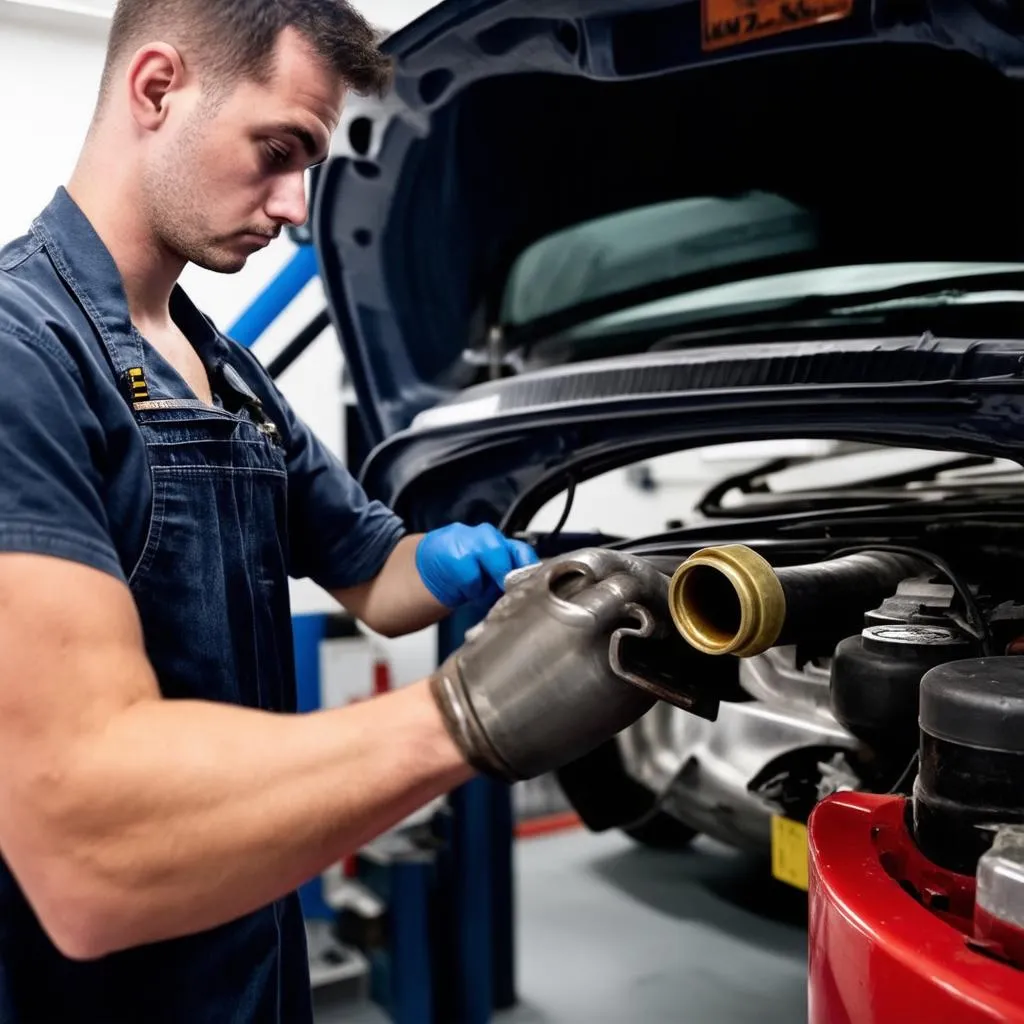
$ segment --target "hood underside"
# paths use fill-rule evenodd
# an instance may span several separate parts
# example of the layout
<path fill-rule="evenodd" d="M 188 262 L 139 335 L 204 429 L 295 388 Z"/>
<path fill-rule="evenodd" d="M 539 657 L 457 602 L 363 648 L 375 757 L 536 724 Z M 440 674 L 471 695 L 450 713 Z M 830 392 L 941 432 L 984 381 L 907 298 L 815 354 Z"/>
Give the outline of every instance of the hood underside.
<path fill-rule="evenodd" d="M 641 459 L 690 448 L 755 439 L 817 438 L 960 452 L 1024 462 L 1024 342 L 980 342 L 926 337 L 791 345 L 784 352 L 771 345 L 652 354 L 637 358 L 595 361 L 582 368 L 561 368 L 475 387 L 456 400 L 425 414 L 372 453 L 362 472 L 367 489 L 393 506 L 414 529 L 429 529 L 448 521 L 493 522 L 509 530 L 525 530 L 542 504 L 573 485 Z"/>
<path fill-rule="evenodd" d="M 347 130 L 352 155 L 335 157 L 323 171 L 314 212 L 314 232 L 329 303 L 358 395 L 370 447 L 409 426 L 416 416 L 486 378 L 511 269 L 531 244 L 567 227 L 619 211 L 697 197 L 769 193 L 813 212 L 818 241 L 813 252 L 794 251 L 768 269 L 918 261 L 1021 261 L 1024 175 L 1015 73 L 1024 67 L 1023 27 L 998 0 L 964 4 L 816 0 L 787 6 L 785 0 L 656 2 L 505 0 L 440 4 L 388 42 L 398 68 L 395 91 L 385 102 L 365 104 Z M 795 29 L 730 35 L 729 4 L 790 19 Z M 557 323 L 531 324 L 533 332 L 563 326 L 581 311 L 568 310 Z M 708 35 L 716 16 L 721 24 L 715 40 Z"/>

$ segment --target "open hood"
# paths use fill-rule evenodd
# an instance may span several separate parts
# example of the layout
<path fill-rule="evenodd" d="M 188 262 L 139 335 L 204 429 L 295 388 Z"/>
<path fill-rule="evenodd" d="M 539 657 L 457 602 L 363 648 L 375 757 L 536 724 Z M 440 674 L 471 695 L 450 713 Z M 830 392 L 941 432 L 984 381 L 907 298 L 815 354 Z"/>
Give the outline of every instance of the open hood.
<path fill-rule="evenodd" d="M 639 303 L 759 277 L 850 265 L 932 263 L 1003 265 L 1023 261 L 1024 179 L 1016 77 L 1024 67 L 1024 19 L 1005 1 L 882 0 L 447 0 L 388 40 L 397 68 L 396 88 L 384 103 L 362 103 L 345 128 L 349 155 L 334 156 L 319 179 L 312 225 L 331 313 L 346 354 L 371 448 L 411 424 L 416 415 L 483 381 L 531 370 L 516 359 L 521 347 Z M 586 237 L 559 241 L 559 232 L 595 220 L 616 240 L 632 230 L 633 246 L 618 264 Z M 631 225 L 613 219 L 627 211 L 641 211 Z"/>

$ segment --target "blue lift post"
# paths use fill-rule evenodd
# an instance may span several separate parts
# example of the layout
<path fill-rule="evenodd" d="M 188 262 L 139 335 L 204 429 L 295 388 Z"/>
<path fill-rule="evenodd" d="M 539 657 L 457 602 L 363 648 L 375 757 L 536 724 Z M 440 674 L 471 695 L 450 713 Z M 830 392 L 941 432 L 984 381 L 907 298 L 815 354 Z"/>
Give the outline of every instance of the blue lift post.
<path fill-rule="evenodd" d="M 448 931 L 455 955 L 447 960 L 450 977 L 442 979 L 442 984 L 451 984 L 455 993 L 454 1006 L 446 1007 L 437 1024 L 487 1024 L 495 1011 L 515 1003 L 514 898 L 512 882 L 513 816 L 510 786 L 481 776 L 458 789 L 452 796 L 450 883 L 454 918 Z M 439 626 L 439 661 L 462 644 L 465 632 L 478 621 L 479 616 L 467 611 L 454 614 Z"/>
<path fill-rule="evenodd" d="M 452 794 L 450 816 L 440 828 L 442 842 L 431 860 L 415 856 L 374 879 L 388 894 L 391 946 L 378 972 L 375 997 L 397 1024 L 487 1024 L 495 1011 L 515 1004 L 513 853 L 514 820 L 510 787 L 492 779 L 476 778 Z M 285 267 L 227 331 L 231 338 L 249 349 L 319 271 L 314 246 L 302 243 Z M 327 615 L 293 616 L 299 712 L 320 707 L 319 646 L 326 636 Z M 465 632 L 479 620 L 474 612 L 455 613 L 438 627 L 438 662 L 462 644 Z M 304 912 L 309 917 L 329 917 L 332 913 L 324 900 L 319 878 L 299 890 Z"/>
<path fill-rule="evenodd" d="M 398 833 L 371 844 L 358 856 L 358 881 L 384 903 L 386 909 L 384 932 L 360 947 L 371 963 L 371 997 L 396 1024 L 428 1024 L 435 1019 L 434 1006 L 436 991 L 432 935 L 437 856 L 432 849 L 419 843 L 416 837 Z"/>
<path fill-rule="evenodd" d="M 292 627 L 297 696 L 297 712 L 302 713 L 313 711 L 321 707 L 319 651 L 326 636 L 327 616 L 322 614 L 292 616 Z M 334 914 L 324 899 L 321 879 L 317 878 L 300 887 L 299 894 L 304 916 L 308 919 L 332 920 Z"/>

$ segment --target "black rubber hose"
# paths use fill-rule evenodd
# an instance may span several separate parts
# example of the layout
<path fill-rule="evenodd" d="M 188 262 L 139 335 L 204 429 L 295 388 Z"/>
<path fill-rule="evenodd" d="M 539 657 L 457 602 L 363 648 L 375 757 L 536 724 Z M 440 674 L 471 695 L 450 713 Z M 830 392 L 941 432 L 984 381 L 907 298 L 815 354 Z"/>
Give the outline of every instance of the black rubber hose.
<path fill-rule="evenodd" d="M 866 551 L 806 565 L 780 568 L 775 570 L 785 596 L 786 614 L 776 645 L 820 640 L 827 646 L 861 630 L 865 613 L 877 607 L 894 592 L 901 581 L 931 571 L 927 563 L 904 554 Z"/>

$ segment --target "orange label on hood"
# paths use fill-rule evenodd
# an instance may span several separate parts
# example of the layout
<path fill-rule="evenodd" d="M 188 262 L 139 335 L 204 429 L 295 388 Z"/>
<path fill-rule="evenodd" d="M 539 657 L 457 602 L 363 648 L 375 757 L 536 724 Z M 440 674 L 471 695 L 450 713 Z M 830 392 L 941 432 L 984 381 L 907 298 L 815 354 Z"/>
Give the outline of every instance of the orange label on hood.
<path fill-rule="evenodd" d="M 702 49 L 713 50 L 736 45 L 791 30 L 809 27 L 846 18 L 853 12 L 854 0 L 702 0 Z"/>

